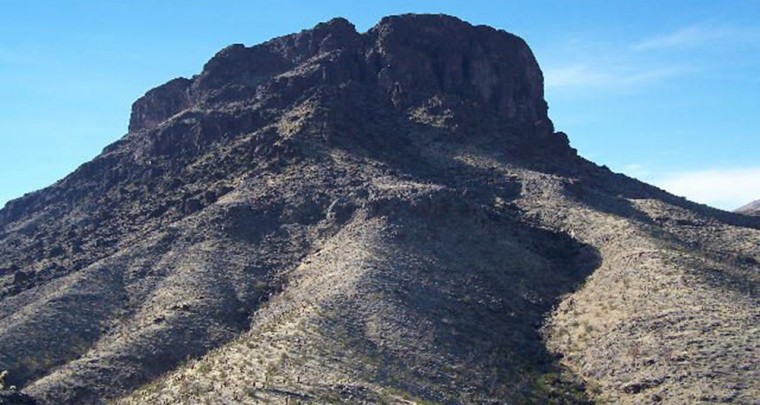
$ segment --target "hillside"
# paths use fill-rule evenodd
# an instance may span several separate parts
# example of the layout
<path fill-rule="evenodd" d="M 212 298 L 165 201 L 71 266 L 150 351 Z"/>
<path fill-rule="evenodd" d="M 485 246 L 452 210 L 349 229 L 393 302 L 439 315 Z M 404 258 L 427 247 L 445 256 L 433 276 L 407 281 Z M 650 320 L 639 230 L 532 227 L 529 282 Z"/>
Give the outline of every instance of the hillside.
<path fill-rule="evenodd" d="M 744 214 L 747 215 L 760 216 L 760 200 L 756 200 L 737 209 L 733 212 Z"/>
<path fill-rule="evenodd" d="M 757 282 L 760 257 L 760 219 L 711 209 L 676 197 L 582 159 L 548 117 L 541 71 L 526 42 L 510 33 L 440 15 L 405 15 L 385 18 L 366 33 L 358 33 L 347 20 L 335 19 L 308 30 L 250 47 L 235 44 L 218 52 L 195 77 L 174 79 L 134 102 L 127 135 L 54 185 L 11 202 L 0 212 L 0 368 L 9 371 L 6 381 L 43 404 L 115 403 L 430 403 L 453 404 L 534 403 L 753 403 L 760 395 Z"/>

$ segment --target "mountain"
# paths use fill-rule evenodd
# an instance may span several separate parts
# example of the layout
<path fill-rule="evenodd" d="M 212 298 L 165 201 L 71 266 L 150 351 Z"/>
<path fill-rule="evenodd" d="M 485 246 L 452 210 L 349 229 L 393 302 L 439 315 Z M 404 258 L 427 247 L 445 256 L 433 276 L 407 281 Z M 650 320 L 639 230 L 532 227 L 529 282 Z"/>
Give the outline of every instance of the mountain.
<path fill-rule="evenodd" d="M 737 209 L 733 212 L 748 215 L 760 216 L 760 200 L 756 200 Z"/>
<path fill-rule="evenodd" d="M 195 77 L 175 79 L 148 92 L 133 105 L 128 134 L 54 185 L 8 203 L 0 213 L 0 368 L 9 371 L 4 383 L 43 404 L 118 403 L 398 403 L 402 404 L 589 403 L 751 403 L 760 397 L 757 288 L 760 257 L 760 220 L 695 204 L 582 159 L 548 117 L 541 71 L 526 42 L 510 33 L 441 15 L 404 15 L 385 18 L 363 34 L 344 19 L 335 19 L 305 31 L 253 46 L 233 45 L 218 52 Z"/>

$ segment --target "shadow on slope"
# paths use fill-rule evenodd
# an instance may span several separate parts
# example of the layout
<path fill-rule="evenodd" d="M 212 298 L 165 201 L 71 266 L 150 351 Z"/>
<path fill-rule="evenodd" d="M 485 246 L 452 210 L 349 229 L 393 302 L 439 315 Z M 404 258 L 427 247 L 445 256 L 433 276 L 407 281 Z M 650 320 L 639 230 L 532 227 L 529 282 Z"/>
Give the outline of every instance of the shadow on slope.
<path fill-rule="evenodd" d="M 565 235 L 529 226 L 443 191 L 400 206 L 397 202 L 381 202 L 373 206 L 374 214 L 389 218 L 393 226 L 376 248 L 371 269 L 358 284 L 358 299 L 334 300 L 322 318 L 323 334 L 335 336 L 340 346 L 335 352 L 352 353 L 353 365 L 365 379 L 391 387 L 410 397 L 448 404 L 465 403 L 500 403 L 506 400 L 518 403 L 582 403 L 587 401 L 581 385 L 557 366 L 556 360 L 547 350 L 539 332 L 546 316 L 564 295 L 576 289 L 600 264 L 600 257 L 594 249 Z"/>

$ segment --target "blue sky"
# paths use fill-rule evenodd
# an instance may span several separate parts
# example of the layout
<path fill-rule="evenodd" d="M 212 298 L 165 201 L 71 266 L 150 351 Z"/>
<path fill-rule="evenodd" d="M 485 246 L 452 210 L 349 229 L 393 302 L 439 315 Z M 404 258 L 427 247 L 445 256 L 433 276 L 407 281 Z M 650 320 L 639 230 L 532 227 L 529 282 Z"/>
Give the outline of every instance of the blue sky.
<path fill-rule="evenodd" d="M 384 15 L 408 12 L 447 13 L 476 24 L 486 24 L 509 31 L 527 39 L 544 71 L 550 114 L 558 130 L 567 132 L 572 143 L 586 158 L 698 201 L 729 210 L 760 197 L 760 61 L 760 2 L 756 0 L 711 2 L 705 1 L 442 1 L 271 1 L 237 0 L 215 1 L 185 0 L 111 2 L 105 1 L 1 0 L 0 29 L 0 203 L 51 184 L 94 156 L 126 132 L 131 103 L 149 89 L 178 76 L 192 77 L 217 50 L 231 43 L 256 44 L 272 37 L 299 31 L 336 16 L 346 17 L 364 32 Z"/>

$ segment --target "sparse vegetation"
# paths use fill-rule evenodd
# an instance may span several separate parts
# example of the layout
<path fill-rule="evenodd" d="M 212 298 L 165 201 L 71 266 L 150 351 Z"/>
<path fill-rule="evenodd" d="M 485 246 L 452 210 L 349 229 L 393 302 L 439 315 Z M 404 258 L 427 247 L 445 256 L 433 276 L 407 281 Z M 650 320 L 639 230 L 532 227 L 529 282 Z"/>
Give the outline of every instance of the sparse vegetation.
<path fill-rule="evenodd" d="M 623 176 L 614 175 L 577 156 L 564 137 L 553 131 L 542 95 L 542 75 L 524 42 L 506 33 L 443 16 L 404 16 L 385 19 L 369 33 L 359 34 L 343 19 L 251 48 L 235 45 L 222 51 L 193 79 L 177 79 L 148 93 L 135 104 L 131 133 L 67 178 L 0 210 L 0 363 L 26 391 L 46 403 L 86 403 L 107 400 L 122 404 L 376 403 L 380 404 L 607 403 L 619 404 L 720 402 L 751 403 L 760 397 L 756 327 L 760 224 L 756 220 L 700 207 Z"/>

